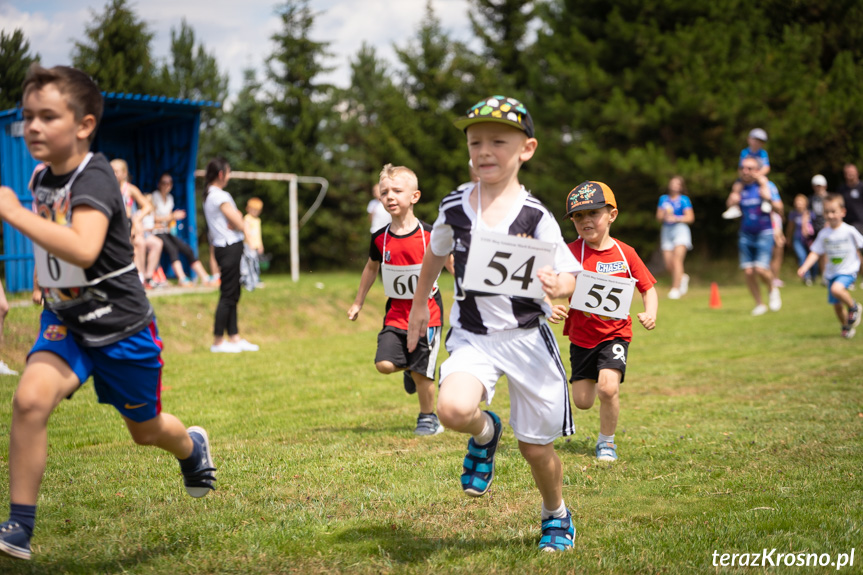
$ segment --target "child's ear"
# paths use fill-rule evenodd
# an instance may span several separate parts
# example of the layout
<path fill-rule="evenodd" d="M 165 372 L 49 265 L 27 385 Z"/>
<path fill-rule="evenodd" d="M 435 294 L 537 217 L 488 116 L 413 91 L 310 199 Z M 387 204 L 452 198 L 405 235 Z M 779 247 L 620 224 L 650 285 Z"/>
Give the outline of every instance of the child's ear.
<path fill-rule="evenodd" d="M 79 123 L 77 135 L 78 139 L 83 140 L 87 140 L 95 129 L 96 127 L 96 120 L 94 115 L 88 114 L 83 117 Z"/>
<path fill-rule="evenodd" d="M 609 223 L 614 222 L 619 213 L 617 209 L 616 208 L 612 208 L 609 212 L 610 220 L 609 218 Z"/>
<path fill-rule="evenodd" d="M 417 203 L 421 196 L 421 190 L 417 189 L 412 193 L 411 202 L 413 204 Z"/>
<path fill-rule="evenodd" d="M 519 155 L 520 162 L 525 162 L 531 159 L 535 153 L 538 146 L 538 140 L 535 138 L 527 138 L 524 142 L 522 149 Z"/>

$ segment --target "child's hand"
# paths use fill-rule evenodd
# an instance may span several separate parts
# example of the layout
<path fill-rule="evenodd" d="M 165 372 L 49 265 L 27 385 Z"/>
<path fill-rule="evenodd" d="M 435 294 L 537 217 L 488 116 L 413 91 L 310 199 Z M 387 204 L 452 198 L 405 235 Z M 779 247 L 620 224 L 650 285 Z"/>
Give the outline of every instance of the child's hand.
<path fill-rule="evenodd" d="M 361 305 L 354 303 L 349 309 L 347 313 L 348 319 L 352 321 L 356 320 L 360 311 L 363 307 Z"/>
<path fill-rule="evenodd" d="M 409 321 L 407 337 L 407 348 L 409 352 L 413 352 L 417 347 L 421 335 L 425 333 L 428 327 L 430 315 L 427 305 L 413 305 L 409 315 Z"/>
<path fill-rule="evenodd" d="M 558 324 L 562 321 L 566 320 L 568 313 L 568 306 L 561 304 L 553 304 L 552 307 L 551 314 L 548 318 L 548 321 L 554 324 Z"/>
<path fill-rule="evenodd" d="M 21 207 L 20 201 L 18 200 L 17 195 L 12 189 L 6 186 L 0 186 L 0 218 L 7 219 L 9 213 L 15 209 Z"/>
<path fill-rule="evenodd" d="M 653 330 L 655 327 L 655 318 L 647 313 L 643 312 L 638 314 L 637 315 L 638 319 L 645 329 L 649 330 Z"/>
<path fill-rule="evenodd" d="M 798 267 L 797 273 L 798 277 L 802 279 L 804 278 L 808 270 L 804 270 L 803 266 L 802 268 L 801 266 L 799 269 Z"/>

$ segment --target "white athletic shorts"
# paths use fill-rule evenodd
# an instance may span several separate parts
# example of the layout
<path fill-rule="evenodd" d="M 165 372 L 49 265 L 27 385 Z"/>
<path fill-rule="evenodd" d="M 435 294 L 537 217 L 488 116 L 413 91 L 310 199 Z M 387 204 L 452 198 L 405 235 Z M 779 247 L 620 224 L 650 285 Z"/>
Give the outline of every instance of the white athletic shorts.
<path fill-rule="evenodd" d="M 663 224 L 661 230 L 661 251 L 673 251 L 676 246 L 683 245 L 689 250 L 693 250 L 690 227 L 686 223 L 679 222 L 672 224 Z"/>
<path fill-rule="evenodd" d="M 498 379 L 503 375 L 507 376 L 510 394 L 510 424 L 517 439 L 526 443 L 544 445 L 551 443 L 559 437 L 572 435 L 575 431 L 570 403 L 567 377 L 554 334 L 546 323 L 542 322 L 539 327 L 527 329 L 515 329 L 483 335 L 452 327 L 445 343 L 449 356 L 441 365 L 440 380 L 443 386 L 448 376 L 458 372 L 468 373 L 480 380 L 485 388 L 486 404 L 491 405 Z"/>

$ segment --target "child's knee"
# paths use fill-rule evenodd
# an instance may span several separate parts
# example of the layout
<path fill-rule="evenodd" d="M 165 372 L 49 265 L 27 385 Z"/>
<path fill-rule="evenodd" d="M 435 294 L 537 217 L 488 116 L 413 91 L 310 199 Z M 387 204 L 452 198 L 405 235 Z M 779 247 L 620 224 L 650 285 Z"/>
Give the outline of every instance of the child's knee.
<path fill-rule="evenodd" d="M 847 291 L 844 285 L 840 281 L 836 281 L 831 284 L 830 289 L 831 294 L 837 297 L 844 295 Z"/>
<path fill-rule="evenodd" d="M 383 374 L 389 374 L 393 373 L 398 370 L 393 363 L 389 361 L 384 360 L 375 363 L 375 366 L 378 371 Z"/>
<path fill-rule="evenodd" d="M 596 381 L 585 379 L 572 382 L 572 400 L 577 409 L 584 410 L 589 410 L 594 404 L 596 396 Z"/>
<path fill-rule="evenodd" d="M 41 386 L 31 385 L 21 382 L 13 397 L 13 412 L 17 415 L 22 416 L 26 418 L 31 416 L 48 418 L 54 406 L 54 400 L 50 395 L 46 394 Z"/>
<path fill-rule="evenodd" d="M 520 452 L 524 459 L 532 466 L 539 466 L 544 468 L 549 459 L 553 459 L 557 457 L 554 449 L 553 444 L 539 445 L 526 443 L 519 440 L 518 444 Z"/>

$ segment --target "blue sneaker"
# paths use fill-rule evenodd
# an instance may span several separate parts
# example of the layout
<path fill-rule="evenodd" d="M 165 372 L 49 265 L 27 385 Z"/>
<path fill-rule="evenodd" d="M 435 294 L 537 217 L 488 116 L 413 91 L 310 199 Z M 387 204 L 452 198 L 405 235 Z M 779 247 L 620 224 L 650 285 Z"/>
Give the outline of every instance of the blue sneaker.
<path fill-rule="evenodd" d="M 183 471 L 184 484 L 187 492 L 191 497 L 198 498 L 203 497 L 208 494 L 211 490 L 216 490 L 212 483 L 216 481 L 214 472 L 216 471 L 211 455 L 208 436 L 206 432 L 203 428 L 196 426 L 192 426 L 187 430 L 191 438 L 201 449 L 201 459 L 198 463 L 196 468 L 190 471 Z"/>
<path fill-rule="evenodd" d="M 608 442 L 600 442 L 602 443 L 597 443 L 595 452 L 598 461 L 613 462 L 618 459 L 616 448 L 616 444 Z"/>
<path fill-rule="evenodd" d="M 463 461 L 463 472 L 461 476 L 462 488 L 467 495 L 477 497 L 484 495 L 488 490 L 493 480 L 494 474 L 494 455 L 502 433 L 502 426 L 499 416 L 488 410 L 486 413 L 493 419 L 494 436 L 488 444 L 481 446 L 477 445 L 472 437 L 468 441 L 468 452 Z"/>
<path fill-rule="evenodd" d="M 541 551 L 549 552 L 566 551 L 572 549 L 574 545 L 575 529 L 573 525 L 570 511 L 567 509 L 566 518 L 547 518 L 542 521 L 542 536 L 540 540 L 539 547 Z"/>
<path fill-rule="evenodd" d="M 7 521 L 0 525 L 0 553 L 3 553 L 11 557 L 26 560 L 31 559 L 30 538 L 22 526 L 16 521 Z"/>

